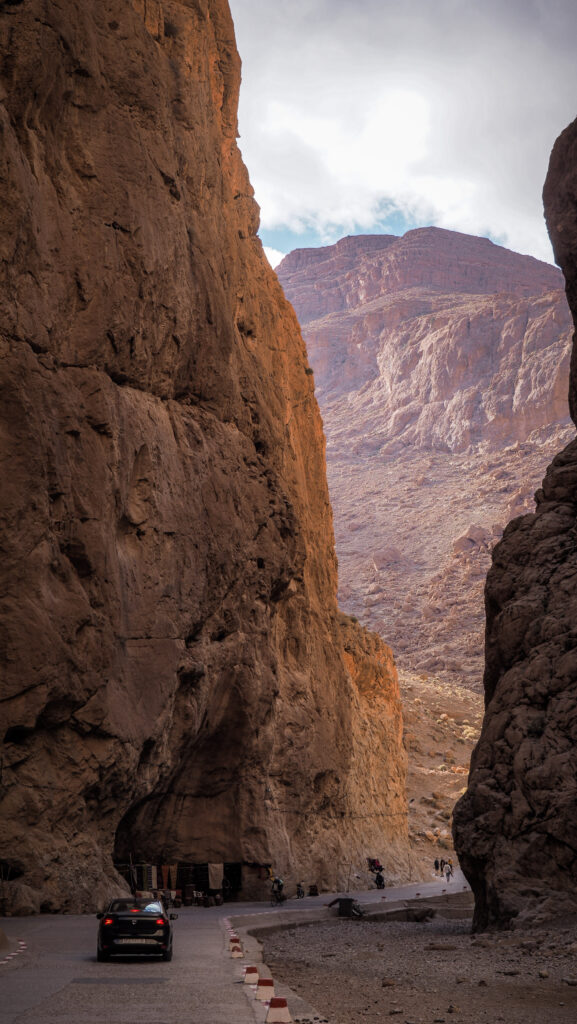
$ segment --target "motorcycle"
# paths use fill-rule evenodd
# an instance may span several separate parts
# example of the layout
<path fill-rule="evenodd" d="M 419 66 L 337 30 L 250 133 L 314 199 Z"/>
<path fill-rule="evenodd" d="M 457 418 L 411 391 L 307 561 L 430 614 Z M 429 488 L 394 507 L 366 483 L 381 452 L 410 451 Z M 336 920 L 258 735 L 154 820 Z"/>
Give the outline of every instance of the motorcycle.
<path fill-rule="evenodd" d="M 377 872 L 375 878 L 375 882 L 377 889 L 385 889 L 385 881 L 383 876 L 381 872 Z"/>

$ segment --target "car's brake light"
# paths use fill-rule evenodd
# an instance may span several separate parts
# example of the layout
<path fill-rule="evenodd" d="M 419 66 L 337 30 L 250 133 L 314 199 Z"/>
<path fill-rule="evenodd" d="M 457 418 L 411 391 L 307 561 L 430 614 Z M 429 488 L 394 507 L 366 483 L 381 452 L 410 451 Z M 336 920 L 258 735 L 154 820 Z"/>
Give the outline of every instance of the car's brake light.
<path fill-rule="evenodd" d="M 160 926 L 162 926 L 166 923 L 165 922 L 163 918 L 157 918 L 156 922 L 155 923 Z"/>
<path fill-rule="evenodd" d="M 114 923 L 114 919 L 110 917 L 106 917 L 103 921 L 103 925 L 111 925 Z"/>
<path fill-rule="evenodd" d="M 140 913 L 140 909 L 138 908 L 131 908 L 130 912 L 133 913 Z"/>

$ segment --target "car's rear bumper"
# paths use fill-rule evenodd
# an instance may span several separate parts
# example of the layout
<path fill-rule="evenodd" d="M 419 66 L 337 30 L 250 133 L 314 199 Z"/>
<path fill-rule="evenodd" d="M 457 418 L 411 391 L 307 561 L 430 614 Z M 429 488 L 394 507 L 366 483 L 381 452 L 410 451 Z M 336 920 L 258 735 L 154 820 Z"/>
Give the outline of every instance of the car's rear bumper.
<path fill-rule="evenodd" d="M 171 945 L 168 939 L 158 939 L 146 937 L 136 938 L 132 938 L 119 937 L 98 943 L 98 950 L 109 955 L 122 954 L 126 955 L 139 954 L 161 955 L 165 953 L 169 950 Z"/>

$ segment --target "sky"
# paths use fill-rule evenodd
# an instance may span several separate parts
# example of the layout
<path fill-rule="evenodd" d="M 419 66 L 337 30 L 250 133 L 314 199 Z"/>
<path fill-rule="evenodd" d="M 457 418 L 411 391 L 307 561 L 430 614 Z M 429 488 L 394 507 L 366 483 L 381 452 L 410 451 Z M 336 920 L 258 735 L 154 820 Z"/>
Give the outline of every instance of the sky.
<path fill-rule="evenodd" d="M 260 236 L 272 263 L 294 248 L 332 244 L 345 235 L 368 233 L 402 234 L 412 228 L 433 225 L 485 237 L 519 252 L 554 262 L 544 222 L 541 195 L 551 149 L 557 136 L 577 115 L 577 0 L 290 0 L 229 0 L 243 69 L 239 113 L 239 144 L 261 211 Z"/>

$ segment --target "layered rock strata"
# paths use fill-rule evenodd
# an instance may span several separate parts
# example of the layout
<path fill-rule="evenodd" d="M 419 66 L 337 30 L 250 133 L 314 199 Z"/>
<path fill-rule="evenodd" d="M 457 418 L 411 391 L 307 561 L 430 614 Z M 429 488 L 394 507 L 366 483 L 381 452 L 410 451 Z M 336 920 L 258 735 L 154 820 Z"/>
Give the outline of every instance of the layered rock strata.
<path fill-rule="evenodd" d="M 327 436 L 327 463 L 339 562 L 339 596 L 342 607 L 388 639 L 403 667 L 480 690 L 483 668 L 483 587 L 493 548 L 509 519 L 534 508 L 533 496 L 549 460 L 573 433 L 568 414 L 566 391 L 572 328 L 560 270 L 479 238 L 433 228 L 409 231 L 405 236 L 357 236 L 320 249 L 295 250 L 278 267 L 280 281 L 303 326 Z"/>
<path fill-rule="evenodd" d="M 577 726 L 577 544 L 577 442 L 573 441 L 552 461 L 538 494 L 535 513 L 512 521 L 495 551 L 486 586 L 487 618 L 485 688 L 486 711 L 481 736 L 472 758 L 468 790 L 455 810 L 455 839 L 461 863 L 475 892 L 475 925 L 477 929 L 540 920 L 577 912 L 577 826 L 575 817 Z M 556 257 L 565 274 L 569 302 L 575 319 L 577 311 L 577 125 L 576 121 L 559 137 L 553 151 L 544 191 L 547 222 Z M 569 390 L 573 420 L 576 416 L 575 391 L 577 381 L 574 348 Z"/>
<path fill-rule="evenodd" d="M 313 875 L 319 884 L 343 885 L 349 868 L 374 850 L 395 875 L 407 834 L 398 685 L 390 651 L 357 628 L 342 626 L 336 606 L 336 568 L 321 424 L 300 329 L 257 240 L 258 210 L 236 143 L 240 66 L 226 0 L 76 0 L 0 4 L 2 139 L 0 185 L 3 213 L 0 319 L 3 467 L 0 583 L 2 750 L 0 854 L 4 907 L 15 912 L 91 909 L 121 884 L 112 859 L 269 862 L 288 876 Z"/>

